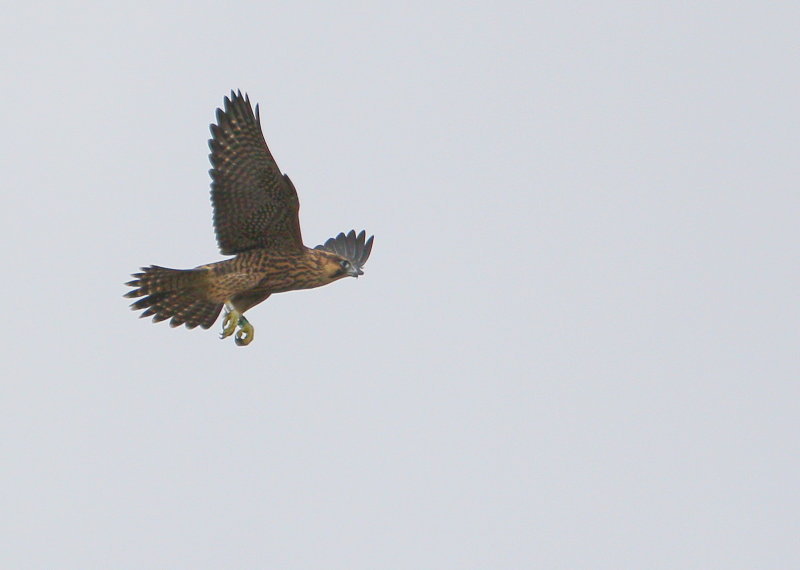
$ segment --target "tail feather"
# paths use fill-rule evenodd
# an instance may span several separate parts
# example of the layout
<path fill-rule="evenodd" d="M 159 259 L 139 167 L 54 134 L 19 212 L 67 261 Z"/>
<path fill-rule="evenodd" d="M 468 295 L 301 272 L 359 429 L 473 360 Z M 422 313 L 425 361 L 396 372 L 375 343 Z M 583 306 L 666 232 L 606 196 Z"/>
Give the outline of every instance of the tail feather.
<path fill-rule="evenodd" d="M 144 310 L 139 317 L 153 317 L 153 322 L 159 322 L 170 319 L 170 326 L 175 327 L 185 324 L 189 330 L 198 326 L 206 329 L 212 326 L 221 312 L 223 305 L 205 299 L 203 294 L 206 284 L 206 270 L 178 270 L 154 266 L 142 268 L 142 272 L 133 274 L 134 279 L 125 284 L 133 288 L 124 296 L 130 298 L 143 297 L 130 305 L 133 310 Z"/>

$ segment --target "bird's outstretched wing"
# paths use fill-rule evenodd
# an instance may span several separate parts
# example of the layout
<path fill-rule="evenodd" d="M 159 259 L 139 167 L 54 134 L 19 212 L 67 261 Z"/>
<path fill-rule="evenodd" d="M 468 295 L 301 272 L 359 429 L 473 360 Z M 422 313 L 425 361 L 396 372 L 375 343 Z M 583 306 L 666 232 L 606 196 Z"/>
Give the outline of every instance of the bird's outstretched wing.
<path fill-rule="evenodd" d="M 212 137 L 209 141 L 211 169 L 211 198 L 214 210 L 214 225 L 219 248 L 223 254 L 234 254 L 257 248 L 279 251 L 301 251 L 303 247 L 298 215 L 299 203 L 296 191 L 288 176 L 282 174 L 268 148 L 261 129 L 258 104 L 254 113 L 247 95 L 233 92 L 224 101 L 224 109 L 217 109 L 217 123 L 210 126 Z"/>
<path fill-rule="evenodd" d="M 366 239 L 366 233 L 363 229 L 357 236 L 353 229 L 347 234 L 341 233 L 335 238 L 330 238 L 322 245 L 318 245 L 313 249 L 329 251 L 336 254 L 350 261 L 355 267 L 359 275 L 363 274 L 362 268 L 370 256 L 374 238 L 373 235 Z"/>

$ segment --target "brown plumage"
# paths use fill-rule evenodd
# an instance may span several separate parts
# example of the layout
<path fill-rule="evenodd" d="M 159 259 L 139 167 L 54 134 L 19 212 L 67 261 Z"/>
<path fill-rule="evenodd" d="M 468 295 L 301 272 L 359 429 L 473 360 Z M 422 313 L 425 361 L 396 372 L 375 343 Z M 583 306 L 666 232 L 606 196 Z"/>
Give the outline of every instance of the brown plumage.
<path fill-rule="evenodd" d="M 303 246 L 298 216 L 299 202 L 293 183 L 279 169 L 267 146 L 261 130 L 258 105 L 254 114 L 248 96 L 232 92 L 230 98 L 225 98 L 224 109 L 217 109 L 217 124 L 211 124 L 210 155 L 211 194 L 216 235 L 221 252 L 236 257 L 188 270 L 179 270 L 153 266 L 142 268 L 127 285 L 134 287 L 125 297 L 142 297 L 130 306 L 135 310 L 144 310 L 141 317 L 152 316 L 154 323 L 170 319 L 170 325 L 208 328 L 214 324 L 223 307 L 228 307 L 222 337 L 231 336 L 238 325 L 236 344 L 246 345 L 253 339 L 253 328 L 242 313 L 276 293 L 322 286 L 347 276 L 359 277 L 371 251 L 373 238 L 365 239 L 365 232 L 342 234 L 313 249 Z"/>

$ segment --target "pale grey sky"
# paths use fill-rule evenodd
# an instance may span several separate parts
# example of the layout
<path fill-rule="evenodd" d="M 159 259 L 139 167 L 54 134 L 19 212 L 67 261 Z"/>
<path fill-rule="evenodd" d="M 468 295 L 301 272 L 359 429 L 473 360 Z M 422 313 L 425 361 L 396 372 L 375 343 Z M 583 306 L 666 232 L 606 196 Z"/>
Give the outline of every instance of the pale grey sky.
<path fill-rule="evenodd" d="M 800 9 L 785 3 L 447 3 L 131 3 L 42 2 L 5 8 L 0 24 L 3 59 L 3 292 L 8 304 L 0 341 L 3 375 L 0 403 L 0 566 L 7 568 L 555 569 L 790 568 L 800 560 L 799 298 Z M 230 88 L 240 88 L 261 105 L 264 132 L 279 164 L 299 188 L 304 239 L 312 246 L 343 230 L 365 228 L 377 238 L 364 278 L 277 296 L 247 313 L 259 334 L 245 350 L 209 331 L 175 329 L 138 320 L 122 296 L 129 273 L 148 263 L 183 268 L 218 260 L 208 196 L 208 126 Z"/>

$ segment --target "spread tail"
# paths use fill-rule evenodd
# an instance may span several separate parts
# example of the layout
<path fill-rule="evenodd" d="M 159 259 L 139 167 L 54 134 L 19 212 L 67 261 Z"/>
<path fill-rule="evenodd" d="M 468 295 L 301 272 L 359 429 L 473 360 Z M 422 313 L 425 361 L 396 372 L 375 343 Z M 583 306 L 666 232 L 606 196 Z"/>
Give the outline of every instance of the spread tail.
<path fill-rule="evenodd" d="M 175 327 L 185 324 L 189 330 L 198 326 L 206 329 L 212 326 L 221 312 L 223 304 L 206 300 L 203 294 L 206 282 L 206 269 L 178 270 L 154 266 L 142 268 L 142 273 L 133 274 L 134 279 L 125 284 L 135 289 L 124 295 L 129 298 L 144 297 L 130 305 L 133 310 L 144 310 L 140 317 L 153 316 L 153 323 L 170 319 L 170 326 Z"/>

